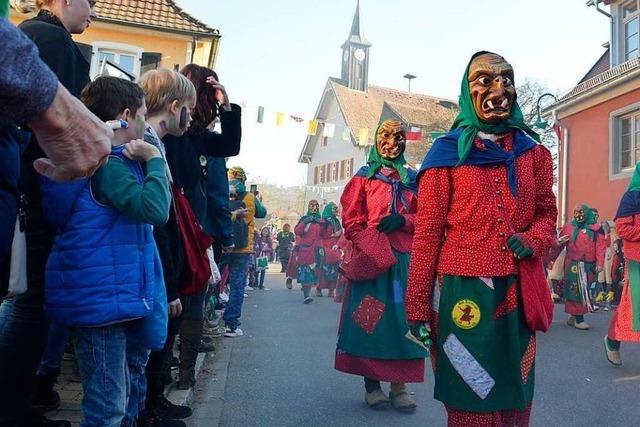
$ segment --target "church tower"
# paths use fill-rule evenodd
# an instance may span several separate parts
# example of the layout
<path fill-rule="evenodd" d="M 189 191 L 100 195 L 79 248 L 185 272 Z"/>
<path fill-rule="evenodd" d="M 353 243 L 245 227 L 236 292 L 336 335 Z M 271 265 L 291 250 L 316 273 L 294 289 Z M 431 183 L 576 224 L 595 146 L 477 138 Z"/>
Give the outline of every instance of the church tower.
<path fill-rule="evenodd" d="M 358 0 L 349 37 L 342 46 L 343 53 L 342 60 L 342 71 L 341 75 L 342 83 L 352 89 L 362 91 L 366 91 L 368 86 L 369 55 L 369 49 L 371 45 L 365 37 L 362 28 L 359 6 L 359 0 Z"/>

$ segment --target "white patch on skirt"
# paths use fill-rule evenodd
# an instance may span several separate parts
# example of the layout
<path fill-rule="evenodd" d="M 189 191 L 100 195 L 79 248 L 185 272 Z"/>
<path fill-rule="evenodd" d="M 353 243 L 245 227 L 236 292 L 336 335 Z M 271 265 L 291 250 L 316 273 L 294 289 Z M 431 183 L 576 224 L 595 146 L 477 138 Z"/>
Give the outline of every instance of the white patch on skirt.
<path fill-rule="evenodd" d="M 487 286 L 493 290 L 495 289 L 493 281 L 493 279 L 488 277 L 479 277 L 480 280 L 484 282 Z"/>
<path fill-rule="evenodd" d="M 495 381 L 452 332 L 448 337 L 443 345 L 443 349 L 453 367 L 466 383 L 481 399 L 485 399 L 495 385 Z"/>
<path fill-rule="evenodd" d="M 432 294 L 432 310 L 438 313 L 439 313 L 440 292 L 440 285 L 438 281 L 439 280 L 435 280 L 434 286 Z"/>

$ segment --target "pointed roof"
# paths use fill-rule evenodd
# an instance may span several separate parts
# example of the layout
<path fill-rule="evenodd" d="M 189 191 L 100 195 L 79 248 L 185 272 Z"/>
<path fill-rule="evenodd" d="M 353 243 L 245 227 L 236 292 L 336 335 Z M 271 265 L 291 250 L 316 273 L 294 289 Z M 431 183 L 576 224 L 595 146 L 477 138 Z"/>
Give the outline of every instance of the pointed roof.
<path fill-rule="evenodd" d="M 371 46 L 371 45 L 364 35 L 360 15 L 359 0 L 357 2 L 357 3 L 355 12 L 350 33 L 349 37 L 342 47 L 344 47 L 349 44 L 357 44 L 363 46 Z"/>
<path fill-rule="evenodd" d="M 369 85 L 366 92 L 351 89 L 344 85 L 339 79 L 329 78 L 315 117 L 317 118 L 328 94 L 334 94 L 345 123 L 349 127 L 352 136 L 351 143 L 357 145 L 357 136 L 360 128 L 366 128 L 370 130 L 370 138 L 374 138 L 372 132 L 377 128 L 384 106 L 389 107 L 404 122 L 411 126 L 420 127 L 427 131 L 442 130 L 443 125 L 449 126 L 453 118 L 453 114 L 457 109 L 457 104 L 452 100 L 378 86 Z M 313 153 L 316 137 L 308 135 L 298 161 L 305 164 Z"/>

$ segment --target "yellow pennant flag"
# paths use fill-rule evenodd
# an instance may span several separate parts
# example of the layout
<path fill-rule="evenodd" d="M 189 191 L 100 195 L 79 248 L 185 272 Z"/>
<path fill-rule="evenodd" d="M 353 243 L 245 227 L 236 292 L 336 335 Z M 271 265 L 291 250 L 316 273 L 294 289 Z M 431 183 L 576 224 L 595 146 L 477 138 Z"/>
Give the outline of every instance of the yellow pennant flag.
<path fill-rule="evenodd" d="M 360 128 L 359 133 L 359 144 L 360 146 L 364 146 L 368 145 L 369 133 L 369 129 L 367 128 Z"/>
<path fill-rule="evenodd" d="M 310 120 L 308 123 L 308 134 L 312 136 L 316 135 L 318 128 L 318 121 L 316 120 Z"/>
<path fill-rule="evenodd" d="M 283 112 L 277 112 L 276 115 L 276 127 L 282 127 L 284 126 L 285 118 L 285 113 Z"/>

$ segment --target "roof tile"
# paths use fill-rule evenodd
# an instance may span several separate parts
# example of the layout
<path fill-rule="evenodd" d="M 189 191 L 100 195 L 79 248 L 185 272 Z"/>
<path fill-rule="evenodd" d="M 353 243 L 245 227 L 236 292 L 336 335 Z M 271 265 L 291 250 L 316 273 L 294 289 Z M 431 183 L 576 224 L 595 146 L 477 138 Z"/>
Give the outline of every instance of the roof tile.
<path fill-rule="evenodd" d="M 101 0 L 96 3 L 95 10 L 98 16 L 97 20 L 116 21 L 154 27 L 165 30 L 171 30 L 206 35 L 219 35 L 219 31 L 207 25 L 185 12 L 178 6 L 174 0 Z"/>

